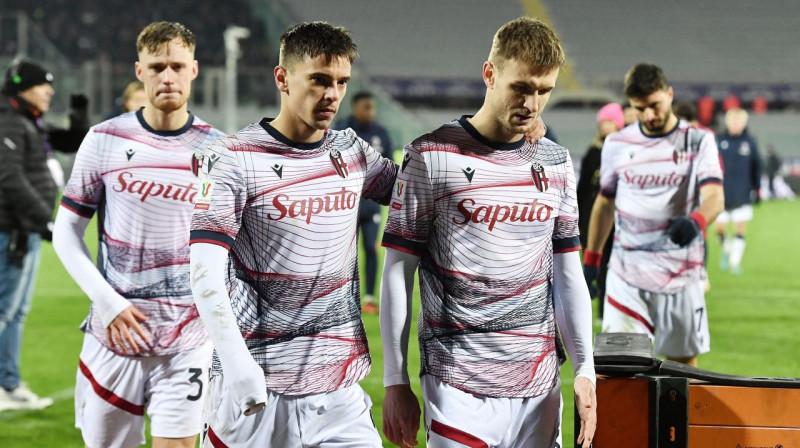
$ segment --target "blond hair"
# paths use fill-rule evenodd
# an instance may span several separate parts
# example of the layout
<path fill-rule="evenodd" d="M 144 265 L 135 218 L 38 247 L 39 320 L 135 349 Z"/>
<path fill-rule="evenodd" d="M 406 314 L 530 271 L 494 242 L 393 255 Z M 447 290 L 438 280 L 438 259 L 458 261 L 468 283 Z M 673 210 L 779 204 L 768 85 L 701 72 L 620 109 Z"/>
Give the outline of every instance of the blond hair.
<path fill-rule="evenodd" d="M 141 53 L 145 50 L 152 54 L 156 53 L 165 44 L 177 38 L 192 52 L 195 50 L 196 40 L 194 34 L 186 27 L 180 23 L 163 21 L 159 22 L 154 22 L 146 26 L 139 34 L 136 42 L 137 52 Z"/>
<path fill-rule="evenodd" d="M 547 72 L 562 67 L 566 61 L 566 57 L 558 37 L 554 31 L 540 20 L 529 17 L 521 17 L 503 25 L 497 32 L 494 37 L 488 60 L 500 70 L 506 61 L 514 59 L 537 68 L 543 72 Z"/>

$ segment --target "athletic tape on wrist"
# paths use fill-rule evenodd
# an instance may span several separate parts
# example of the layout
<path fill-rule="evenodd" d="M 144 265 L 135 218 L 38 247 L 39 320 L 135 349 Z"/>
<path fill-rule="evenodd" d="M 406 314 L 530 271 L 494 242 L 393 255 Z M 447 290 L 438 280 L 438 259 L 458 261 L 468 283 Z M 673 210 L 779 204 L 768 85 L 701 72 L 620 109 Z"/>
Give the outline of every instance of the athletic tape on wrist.
<path fill-rule="evenodd" d="M 602 257 L 602 252 L 594 252 L 587 250 L 584 254 L 584 264 L 591 266 L 600 266 L 601 261 Z"/>
<path fill-rule="evenodd" d="M 707 222 L 704 216 L 698 212 L 694 212 L 690 214 L 690 218 L 692 218 L 699 226 L 701 231 L 705 231 L 705 230 L 707 226 Z"/>

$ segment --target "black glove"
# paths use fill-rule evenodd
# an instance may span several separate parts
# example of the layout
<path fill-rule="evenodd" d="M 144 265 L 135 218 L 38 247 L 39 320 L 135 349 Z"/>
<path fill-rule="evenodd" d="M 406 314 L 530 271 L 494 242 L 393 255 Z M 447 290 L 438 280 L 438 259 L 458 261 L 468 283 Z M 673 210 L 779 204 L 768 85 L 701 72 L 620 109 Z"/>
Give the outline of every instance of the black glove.
<path fill-rule="evenodd" d="M 676 217 L 670 218 L 668 222 L 669 226 L 666 232 L 672 241 L 681 247 L 684 247 L 691 243 L 694 238 L 702 231 L 701 226 L 693 217 L 686 215 L 682 215 Z"/>
<path fill-rule="evenodd" d="M 27 247 L 28 241 L 28 234 L 25 232 L 17 230 L 13 230 L 10 235 L 8 250 L 8 257 L 12 264 L 18 267 L 22 267 L 24 257 L 28 251 Z"/>
<path fill-rule="evenodd" d="M 70 94 L 70 108 L 76 111 L 86 111 L 88 108 L 88 98 L 83 94 Z"/>
<path fill-rule="evenodd" d="M 596 284 L 596 280 L 598 279 L 600 271 L 600 267 L 584 264 L 583 271 L 584 275 L 589 291 L 591 298 L 595 298 L 599 296 L 599 290 Z"/>
<path fill-rule="evenodd" d="M 43 240 L 50 242 L 52 242 L 53 235 L 52 232 L 54 222 L 48 222 L 47 225 L 38 232 Z"/>

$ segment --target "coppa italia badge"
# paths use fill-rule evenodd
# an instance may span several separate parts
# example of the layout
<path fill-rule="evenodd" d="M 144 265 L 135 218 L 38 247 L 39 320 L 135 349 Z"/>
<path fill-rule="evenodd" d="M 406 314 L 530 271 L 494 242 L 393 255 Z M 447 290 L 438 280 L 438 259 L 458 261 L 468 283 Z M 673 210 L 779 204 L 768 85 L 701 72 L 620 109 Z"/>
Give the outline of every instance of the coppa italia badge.
<path fill-rule="evenodd" d="M 329 153 L 332 164 L 337 174 L 343 178 L 347 178 L 349 173 L 347 164 L 345 161 L 343 156 L 338 149 L 334 148 Z"/>
<path fill-rule="evenodd" d="M 545 192 L 549 187 L 549 179 L 546 175 L 544 168 L 540 163 L 534 162 L 531 167 L 531 172 L 533 180 L 534 186 L 541 192 Z"/>

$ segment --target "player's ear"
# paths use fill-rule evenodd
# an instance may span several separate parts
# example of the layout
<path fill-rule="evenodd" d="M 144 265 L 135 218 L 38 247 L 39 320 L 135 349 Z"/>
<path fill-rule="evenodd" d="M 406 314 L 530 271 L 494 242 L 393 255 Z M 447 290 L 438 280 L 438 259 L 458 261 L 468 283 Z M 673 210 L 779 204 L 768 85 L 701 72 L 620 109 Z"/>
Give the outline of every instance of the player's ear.
<path fill-rule="evenodd" d="M 142 68 L 140 65 L 139 61 L 136 61 L 135 64 L 135 74 L 138 80 L 141 81 L 142 81 Z"/>
<path fill-rule="evenodd" d="M 192 66 L 192 78 L 190 79 L 194 80 L 196 79 L 199 73 L 199 64 L 197 60 L 194 60 Z"/>
<path fill-rule="evenodd" d="M 288 94 L 289 93 L 287 75 L 288 73 L 285 67 L 279 65 L 274 68 L 274 74 L 276 85 L 280 92 Z"/>
<path fill-rule="evenodd" d="M 483 79 L 486 87 L 491 89 L 494 87 L 496 72 L 495 66 L 490 61 L 486 61 L 483 66 Z"/>

